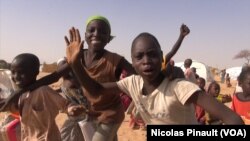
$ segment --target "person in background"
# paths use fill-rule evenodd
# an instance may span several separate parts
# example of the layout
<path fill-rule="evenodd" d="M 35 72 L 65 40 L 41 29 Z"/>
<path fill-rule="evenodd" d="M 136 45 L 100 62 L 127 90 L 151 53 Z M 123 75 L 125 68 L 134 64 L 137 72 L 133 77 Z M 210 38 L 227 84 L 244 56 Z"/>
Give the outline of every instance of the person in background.
<path fill-rule="evenodd" d="M 195 75 L 195 72 L 192 72 L 194 71 L 190 68 L 192 64 L 192 59 L 189 58 L 185 60 L 184 63 L 185 70 L 184 73 L 185 77 L 187 80 L 196 84 L 197 82 Z"/>
<path fill-rule="evenodd" d="M 221 83 L 224 83 L 225 79 L 226 71 L 226 69 L 222 69 L 224 70 L 221 70 L 220 75 Z"/>
<path fill-rule="evenodd" d="M 226 73 L 226 83 L 227 87 L 231 87 L 233 85 L 231 85 L 229 73 Z"/>
<path fill-rule="evenodd" d="M 207 94 L 212 97 L 218 100 L 219 102 L 225 104 L 223 103 L 231 102 L 232 99 L 230 95 L 222 94 L 220 94 L 220 85 L 215 81 L 214 81 L 210 83 L 208 87 Z M 224 123 L 221 120 L 206 112 L 206 124 L 213 125 L 220 125 Z"/>
<path fill-rule="evenodd" d="M 151 33 L 141 33 L 132 42 L 131 52 L 132 64 L 138 75 L 132 75 L 116 82 L 103 83 L 99 83 L 90 77 L 86 70 L 85 66 L 81 65 L 83 42 L 79 37 L 79 32 L 73 28 L 70 31 L 70 41 L 66 50 L 67 58 L 68 62 L 72 68 L 82 86 L 93 96 L 94 96 L 98 99 L 99 93 L 110 94 L 108 93 L 114 92 L 119 93 L 121 91 L 131 96 L 136 107 L 146 125 L 151 124 L 198 124 L 195 114 L 194 104 L 197 104 L 227 124 L 244 124 L 240 116 L 235 113 L 223 104 L 219 102 L 212 97 L 204 94 L 196 84 L 183 79 L 178 79 L 170 80 L 165 76 L 161 70 L 162 58 L 162 53 L 160 45 L 157 39 Z"/>
<path fill-rule="evenodd" d="M 193 67 L 190 69 L 194 72 L 196 80 L 199 78 L 199 75 L 198 75 L 195 67 Z"/>
<path fill-rule="evenodd" d="M 237 80 L 236 87 L 233 94 L 241 92 L 243 92 L 242 88 L 239 86 L 239 77 L 238 75 Z M 250 67 L 250 65 L 246 65 L 242 66 L 241 72 L 244 71 Z"/>
<path fill-rule="evenodd" d="M 77 105 L 83 105 L 87 110 L 89 105 L 87 100 L 84 96 L 81 88 L 79 83 L 74 74 L 71 70 L 69 73 L 62 76 L 62 78 L 63 80 L 59 90 L 61 95 L 66 99 L 72 103 L 76 104 Z M 78 123 L 78 122 L 86 119 L 86 113 L 75 116 L 68 115 L 68 117 L 65 121 L 60 130 L 62 141 L 80 141 L 78 140 L 84 141 L 84 137 L 82 133 L 81 129 Z M 63 65 L 67 63 L 67 61 L 65 57 L 60 59 L 59 59 L 57 63 L 57 68 L 60 69 Z"/>
<path fill-rule="evenodd" d="M 195 113 L 197 120 L 201 125 L 205 125 L 206 118 L 205 117 L 205 110 L 201 107 L 197 105 L 195 107 Z M 206 82 L 204 78 L 200 77 L 197 79 L 197 84 L 202 91 L 205 92 L 206 92 L 205 88 Z"/>
<path fill-rule="evenodd" d="M 250 125 L 250 66 L 249 66 L 245 68 L 241 71 L 241 72 L 238 78 L 239 85 L 242 89 L 243 90 L 242 92 L 238 92 L 233 95 L 231 106 L 231 109 L 241 116 L 245 123 L 246 124 Z"/>

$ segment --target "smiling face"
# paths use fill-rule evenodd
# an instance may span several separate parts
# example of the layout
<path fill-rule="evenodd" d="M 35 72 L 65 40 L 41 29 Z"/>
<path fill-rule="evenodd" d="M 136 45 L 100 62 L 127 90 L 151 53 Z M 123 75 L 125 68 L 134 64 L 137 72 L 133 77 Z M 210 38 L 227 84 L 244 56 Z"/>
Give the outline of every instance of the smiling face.
<path fill-rule="evenodd" d="M 85 39 L 89 47 L 90 47 L 95 50 L 103 50 L 107 43 L 109 43 L 110 39 L 111 39 L 111 35 L 110 34 L 111 30 L 108 24 L 101 20 L 93 20 L 87 25 L 85 35 Z"/>
<path fill-rule="evenodd" d="M 36 81 L 36 78 L 39 72 L 39 63 L 40 65 L 38 58 L 37 59 L 34 55 L 28 54 L 22 54 L 18 56 L 12 61 L 12 62 L 10 70 L 11 70 L 11 77 L 14 83 L 20 88 L 24 88 Z"/>
<path fill-rule="evenodd" d="M 147 34 L 140 34 L 134 41 L 132 45 L 131 55 L 132 59 L 132 64 L 138 74 L 142 76 L 144 80 L 150 81 L 154 81 L 159 76 L 161 69 L 162 57 L 162 53 L 158 42 L 152 35 L 145 33 Z"/>

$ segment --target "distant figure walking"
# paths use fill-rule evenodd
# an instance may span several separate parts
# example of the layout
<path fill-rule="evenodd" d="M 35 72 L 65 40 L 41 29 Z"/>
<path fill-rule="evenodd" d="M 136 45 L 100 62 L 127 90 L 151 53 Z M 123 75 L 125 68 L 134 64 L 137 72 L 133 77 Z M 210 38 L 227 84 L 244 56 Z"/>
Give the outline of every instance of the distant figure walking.
<path fill-rule="evenodd" d="M 229 73 L 226 73 L 226 83 L 227 87 L 231 87 L 233 85 L 231 85 Z"/>
<path fill-rule="evenodd" d="M 221 83 L 224 83 L 225 79 L 226 71 L 224 68 L 222 71 L 221 69 L 220 75 Z"/>

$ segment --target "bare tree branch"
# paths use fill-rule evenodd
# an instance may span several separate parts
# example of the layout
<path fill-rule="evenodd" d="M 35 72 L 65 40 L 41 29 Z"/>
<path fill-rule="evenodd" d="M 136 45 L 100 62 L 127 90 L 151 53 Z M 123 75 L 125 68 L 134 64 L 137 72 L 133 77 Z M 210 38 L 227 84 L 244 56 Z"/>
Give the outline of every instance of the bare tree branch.
<path fill-rule="evenodd" d="M 235 55 L 233 59 L 243 59 L 243 58 L 247 60 L 247 64 L 249 64 L 250 60 L 250 50 L 244 49 L 246 50 L 242 50 L 237 54 Z"/>

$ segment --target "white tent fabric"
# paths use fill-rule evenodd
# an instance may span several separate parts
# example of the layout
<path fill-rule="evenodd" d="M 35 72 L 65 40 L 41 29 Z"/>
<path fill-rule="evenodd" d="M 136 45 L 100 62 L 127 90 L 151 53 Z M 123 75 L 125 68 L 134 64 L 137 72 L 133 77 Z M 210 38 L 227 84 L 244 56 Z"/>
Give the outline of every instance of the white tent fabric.
<path fill-rule="evenodd" d="M 241 72 L 242 67 L 233 67 L 226 69 L 226 74 L 227 72 L 232 80 L 237 80 L 237 78 Z"/>
<path fill-rule="evenodd" d="M 210 67 L 201 62 L 195 61 L 197 60 L 191 60 L 193 61 L 191 67 L 191 68 L 194 67 L 196 68 L 196 72 L 199 76 L 204 78 L 207 81 L 205 82 L 210 82 L 214 80 L 214 77 L 212 73 L 211 72 Z M 182 68 L 183 71 L 185 71 L 184 62 L 177 62 L 179 63 L 175 63 L 175 66 Z"/>

